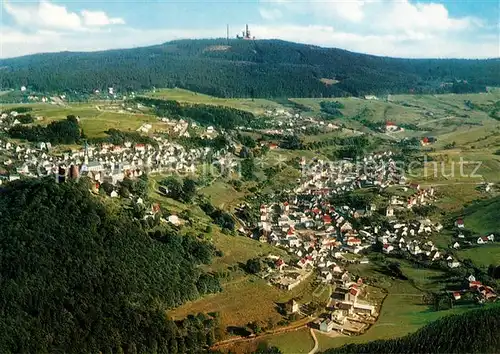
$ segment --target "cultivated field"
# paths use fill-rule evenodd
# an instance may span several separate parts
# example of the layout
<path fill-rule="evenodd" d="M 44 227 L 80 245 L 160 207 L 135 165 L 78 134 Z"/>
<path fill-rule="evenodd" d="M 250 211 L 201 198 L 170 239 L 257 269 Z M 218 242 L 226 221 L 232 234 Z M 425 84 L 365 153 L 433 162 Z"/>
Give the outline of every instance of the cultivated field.
<path fill-rule="evenodd" d="M 134 113 L 127 112 L 117 108 L 114 104 L 112 107 L 109 103 L 97 102 L 91 103 L 76 103 L 65 106 L 58 106 L 50 104 L 16 104 L 8 105 L 8 107 L 15 107 L 26 106 L 34 109 L 29 113 L 35 116 L 40 116 L 44 118 L 38 124 L 46 125 L 53 121 L 64 119 L 69 115 L 74 115 L 80 117 L 80 125 L 87 136 L 93 138 L 102 137 L 106 136 L 105 132 L 111 128 L 126 131 L 135 131 L 147 122 L 152 125 L 151 132 L 165 130 L 165 125 L 158 121 L 154 115 Z"/>
<path fill-rule="evenodd" d="M 500 231 L 500 197 L 496 197 L 471 204 L 463 212 L 465 224 L 467 228 L 481 234 L 491 233 Z"/>
<path fill-rule="evenodd" d="M 500 243 L 496 242 L 498 243 L 483 245 L 479 245 L 475 247 L 458 251 L 458 255 L 464 259 L 470 259 L 478 266 L 487 268 L 490 265 L 500 265 Z"/>

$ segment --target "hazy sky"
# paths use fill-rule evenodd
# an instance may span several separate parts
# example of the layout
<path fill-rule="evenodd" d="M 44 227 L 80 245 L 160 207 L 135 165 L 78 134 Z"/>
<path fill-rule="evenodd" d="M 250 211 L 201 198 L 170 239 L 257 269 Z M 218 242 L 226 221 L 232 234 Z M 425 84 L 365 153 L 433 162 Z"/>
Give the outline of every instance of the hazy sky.
<path fill-rule="evenodd" d="M 177 38 L 213 38 L 226 36 L 226 24 L 230 24 L 230 33 L 233 38 L 248 23 L 253 36 L 259 39 L 275 38 L 330 47 L 337 47 L 359 52 L 381 55 L 424 58 L 435 57 L 483 58 L 500 56 L 499 0 L 412 1 L 408 0 L 348 0 L 328 1 L 302 0 L 246 1 L 224 0 L 144 1 L 132 0 L 85 1 L 25 0 L 2 0 L 0 19 L 0 57 L 10 57 L 33 53 L 69 50 L 82 51 L 140 46 L 160 43 Z"/>

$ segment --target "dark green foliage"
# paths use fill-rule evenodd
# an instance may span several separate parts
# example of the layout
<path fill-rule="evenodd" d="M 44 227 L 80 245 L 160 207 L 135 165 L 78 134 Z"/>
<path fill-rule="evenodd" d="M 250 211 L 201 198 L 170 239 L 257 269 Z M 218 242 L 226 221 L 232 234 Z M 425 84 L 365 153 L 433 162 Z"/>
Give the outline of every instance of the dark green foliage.
<path fill-rule="evenodd" d="M 252 158 L 246 158 L 241 161 L 241 176 L 242 176 L 244 180 L 251 180 L 255 178 L 255 166 L 254 159 Z"/>
<path fill-rule="evenodd" d="M 177 140 L 179 144 L 188 149 L 195 148 L 201 148 L 210 147 L 214 151 L 218 151 L 225 148 L 228 144 L 228 140 L 222 135 L 219 135 L 212 139 L 205 139 L 198 136 L 194 137 L 182 137 Z"/>
<path fill-rule="evenodd" d="M 81 137 L 80 129 L 77 121 L 74 116 L 68 116 L 66 120 L 56 121 L 52 122 L 47 126 L 45 127 L 37 125 L 29 127 L 20 125 L 17 125 L 8 130 L 9 136 L 18 139 L 23 139 L 34 142 L 50 142 L 54 144 L 73 144 L 79 141 Z"/>
<path fill-rule="evenodd" d="M 153 146 L 157 146 L 159 144 L 155 140 L 147 136 L 142 135 L 137 132 L 127 132 L 121 131 L 117 129 L 112 128 L 105 132 L 109 136 L 102 138 L 94 138 L 89 140 L 94 143 L 105 143 L 103 142 L 110 143 L 116 145 L 122 145 L 126 142 L 136 143 L 141 144 L 149 144 Z"/>
<path fill-rule="evenodd" d="M 322 112 L 327 114 L 327 115 L 335 117 L 339 117 L 343 116 L 342 112 L 339 110 L 344 108 L 343 104 L 337 101 L 333 102 L 329 101 L 321 101 L 320 104 L 321 110 Z"/>
<path fill-rule="evenodd" d="M 96 89 L 105 90 L 111 85 L 119 91 L 135 91 L 157 87 L 179 87 L 222 97 L 324 97 L 371 94 L 406 93 L 467 92 L 485 91 L 485 86 L 500 86 L 500 61 L 496 59 L 488 60 L 459 60 L 399 59 L 359 54 L 337 49 L 332 49 L 275 40 L 241 41 L 230 40 L 230 51 L 215 51 L 205 50 L 210 46 L 227 44 L 225 39 L 209 40 L 178 40 L 159 45 L 141 48 L 84 53 L 64 52 L 60 53 L 31 55 L 18 58 L 0 60 L 0 87 L 15 88 L 28 84 L 29 89 L 37 91 L 67 91 L 92 92 Z M 325 85 L 320 78 L 334 78 L 340 82 L 333 85 Z M 452 84 L 441 87 L 442 82 L 452 82 Z"/>
<path fill-rule="evenodd" d="M 7 109 L 4 111 L 5 113 L 16 112 L 20 114 L 25 113 L 31 112 L 32 110 L 32 108 L 30 107 L 12 107 L 14 108 Z"/>
<path fill-rule="evenodd" d="M 228 213 L 220 209 L 214 207 L 209 200 L 205 199 L 201 199 L 199 204 L 200 208 L 209 216 L 212 218 L 213 222 L 223 229 L 230 230 L 230 231 L 234 230 L 235 226 L 235 221 L 233 217 Z"/>
<path fill-rule="evenodd" d="M 216 326 L 216 319 L 198 315 L 176 323 L 165 317 L 166 310 L 206 293 L 220 291 L 217 278 L 201 272 L 198 265 L 209 262 L 214 252 L 212 246 L 188 235 L 181 236 L 171 231 L 159 232 L 159 240 L 151 238 L 125 211 L 111 214 L 95 197 L 91 196 L 85 184 L 75 183 L 56 184 L 52 179 L 19 181 L 10 184 L 0 191 L 0 353 L 87 353 L 136 352 L 141 353 L 166 352 L 165 348 L 177 347 L 179 353 L 198 353 L 206 343 L 207 336 Z"/>
<path fill-rule="evenodd" d="M 493 308 L 471 311 L 461 315 L 448 316 L 429 324 L 416 332 L 401 338 L 388 340 L 379 340 L 364 344 L 349 344 L 340 348 L 330 349 L 323 353 L 329 354 L 368 353 L 438 353 L 497 353 L 500 349 L 500 307 L 497 306 Z"/>
<path fill-rule="evenodd" d="M 188 203 L 190 203 L 196 195 L 196 183 L 193 179 L 189 178 L 187 178 L 183 181 L 183 185 L 182 192 L 183 190 L 182 200 Z"/>
<path fill-rule="evenodd" d="M 205 126 L 214 126 L 227 129 L 233 129 L 239 126 L 247 126 L 251 124 L 255 117 L 252 113 L 225 106 L 219 106 L 200 104 L 182 104 L 176 101 L 170 100 L 165 100 L 142 97 L 135 97 L 134 102 L 140 103 L 146 106 L 154 106 L 157 116 L 167 116 L 177 118 L 186 118 L 191 119 Z"/>
<path fill-rule="evenodd" d="M 252 258 L 247 261 L 245 265 L 245 270 L 250 273 L 252 274 L 256 274 L 262 271 L 262 267 L 260 259 L 256 258 Z"/>
<path fill-rule="evenodd" d="M 251 149 L 255 148 L 257 144 L 255 140 L 251 136 L 245 135 L 238 133 L 237 135 L 237 139 L 245 146 Z"/>
<path fill-rule="evenodd" d="M 170 197 L 176 200 L 183 202 L 189 203 L 193 200 L 196 195 L 196 183 L 192 178 L 187 178 L 182 181 L 174 176 L 170 176 L 160 181 L 160 185 L 164 187 L 163 191 Z"/>
<path fill-rule="evenodd" d="M 285 149 L 294 150 L 302 149 L 305 147 L 300 139 L 300 138 L 295 135 L 288 135 L 290 136 L 286 136 L 284 140 L 280 143 L 280 147 Z"/>
<path fill-rule="evenodd" d="M 34 122 L 35 120 L 35 118 L 30 115 L 32 114 L 20 114 L 15 117 L 21 124 L 30 124 Z"/>
<path fill-rule="evenodd" d="M 102 182 L 99 187 L 100 191 L 102 190 L 106 195 L 110 195 L 113 192 L 114 188 L 112 184 L 106 181 Z"/>
<path fill-rule="evenodd" d="M 500 265 L 495 265 L 491 264 L 488 269 L 488 275 L 494 279 L 500 279 Z M 500 259 L 499 262 L 500 264 Z"/>
<path fill-rule="evenodd" d="M 422 217 L 427 217 L 438 211 L 438 208 L 434 205 L 420 205 L 413 208 L 412 207 L 412 212 Z"/>

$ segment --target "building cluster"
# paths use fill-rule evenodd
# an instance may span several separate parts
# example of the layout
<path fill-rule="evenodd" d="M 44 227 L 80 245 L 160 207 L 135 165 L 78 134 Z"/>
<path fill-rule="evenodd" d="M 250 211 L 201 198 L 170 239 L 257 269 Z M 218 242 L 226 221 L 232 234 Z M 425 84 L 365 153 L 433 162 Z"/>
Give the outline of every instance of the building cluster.
<path fill-rule="evenodd" d="M 369 325 L 376 321 L 378 314 L 378 307 L 364 300 L 367 292 L 367 287 L 359 277 L 354 283 L 351 275 L 347 272 L 343 272 L 340 276 L 334 279 L 335 289 L 327 306 L 326 316 L 317 319 L 315 323 L 320 331 L 327 332 L 334 330 L 344 333 L 360 333 L 369 327 Z"/>
<path fill-rule="evenodd" d="M 439 249 L 432 240 L 432 236 L 440 233 L 444 226 L 427 218 L 399 218 L 395 211 L 405 211 L 416 206 L 430 204 L 436 200 L 434 187 L 426 189 L 417 184 L 411 184 L 398 172 L 390 152 L 366 156 L 360 165 L 355 166 L 352 162 L 344 161 L 338 164 L 315 160 L 308 164 L 302 159 L 303 176 L 294 190 L 285 201 L 276 201 L 260 206 L 260 219 L 253 237 L 287 250 L 293 261 L 288 264 L 282 259 L 276 259 L 275 265 L 266 272 L 265 277 L 272 284 L 284 289 L 291 289 L 299 284 L 311 271 L 315 271 L 318 282 L 333 285 L 335 290 L 330 307 L 332 311 L 331 316 L 318 322 L 319 329 L 326 331 L 335 329 L 356 332 L 363 330 L 354 325 L 350 327 L 345 325 L 351 318 L 358 319 L 366 315 L 371 322 L 376 311 L 376 305 L 359 301 L 357 296 L 363 292 L 363 284 L 353 283 L 343 265 L 347 262 L 369 263 L 360 253 L 365 249 L 380 245 L 380 252 L 387 255 L 397 253 L 405 257 L 427 262 L 444 262 L 448 268 L 461 267 L 460 263 L 449 249 Z M 367 187 L 381 191 L 391 187 L 405 190 L 404 195 L 387 197 L 381 195 L 378 203 L 373 202 L 361 209 L 339 202 L 345 193 Z"/>
<path fill-rule="evenodd" d="M 298 113 L 293 113 L 281 108 L 271 110 L 267 110 L 263 113 L 266 119 L 262 122 L 263 126 L 258 128 L 255 128 L 243 126 L 238 127 L 238 130 L 245 131 L 258 131 L 265 134 L 282 136 L 298 134 L 304 134 L 309 128 L 313 128 L 318 131 L 323 132 L 328 132 L 339 129 L 341 128 L 333 123 L 325 121 L 316 117 L 308 116 L 303 116 Z"/>
<path fill-rule="evenodd" d="M 262 242 L 267 242 L 284 248 L 300 259 L 297 266 L 301 268 L 305 266 L 323 264 L 327 260 L 327 255 L 342 251 L 357 254 L 370 247 L 378 241 L 382 242 L 384 253 L 390 253 L 396 249 L 415 255 L 424 254 L 435 259 L 441 258 L 442 254 L 438 252 L 436 247 L 427 237 L 442 230 L 443 226 L 426 219 L 399 222 L 393 211 L 398 208 L 407 209 L 419 204 L 430 203 L 434 197 L 434 189 L 421 189 L 419 185 L 409 185 L 405 188 L 410 190 L 410 197 L 406 200 L 396 197 L 391 198 L 385 212 L 389 223 L 369 223 L 356 229 L 353 224 L 360 224 L 361 219 L 369 217 L 380 210 L 376 203 L 371 203 L 363 209 L 358 209 L 348 205 L 336 203 L 336 197 L 359 188 L 378 186 L 381 190 L 393 185 L 399 185 L 406 180 L 395 169 L 391 154 L 387 153 L 368 156 L 361 165 L 354 169 L 352 163 L 328 164 L 318 160 L 308 166 L 298 186 L 286 201 L 273 203 L 269 205 L 261 205 L 260 210 L 259 233 L 255 236 Z"/>
<path fill-rule="evenodd" d="M 115 145 L 107 143 L 95 145 L 88 145 L 70 152 L 56 153 L 49 142 L 42 142 L 34 144 L 17 144 L 7 141 L 0 141 L 0 150 L 2 154 L 2 179 L 13 180 L 18 179 L 22 176 L 31 177 L 37 177 L 49 175 L 60 175 L 62 171 L 70 177 L 76 178 L 84 173 L 97 183 L 108 182 L 115 185 L 126 177 L 133 178 L 141 176 L 144 172 L 153 173 L 167 172 L 174 173 L 195 173 L 197 165 L 207 161 L 209 155 L 216 161 L 224 159 L 224 151 L 214 152 L 209 148 L 197 148 L 187 149 L 180 145 L 156 136 L 156 145 L 126 142 L 122 145 Z"/>
<path fill-rule="evenodd" d="M 455 291 L 451 292 L 453 299 L 458 303 L 466 298 L 466 294 L 471 294 L 479 303 L 492 302 L 496 301 L 498 299 L 498 295 L 494 289 L 490 286 L 482 284 L 480 281 L 477 281 L 474 275 L 471 275 L 467 278 L 468 282 L 468 288 L 463 289 L 459 291 Z"/>

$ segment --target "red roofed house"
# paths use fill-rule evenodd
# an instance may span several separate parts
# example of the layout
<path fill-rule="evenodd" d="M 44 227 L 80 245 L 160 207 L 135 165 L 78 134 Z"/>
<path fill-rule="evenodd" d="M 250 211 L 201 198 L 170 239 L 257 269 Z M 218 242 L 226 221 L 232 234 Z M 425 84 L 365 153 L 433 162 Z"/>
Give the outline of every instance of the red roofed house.
<path fill-rule="evenodd" d="M 399 130 L 399 128 L 395 123 L 388 121 L 387 120 L 385 128 L 386 132 L 391 132 Z"/>
<path fill-rule="evenodd" d="M 347 241 L 347 245 L 350 246 L 362 245 L 361 244 L 361 240 L 358 238 L 353 237 L 349 237 Z"/>
<path fill-rule="evenodd" d="M 152 206 L 152 212 L 154 213 L 158 213 L 156 212 L 160 211 L 160 205 L 158 203 L 154 203 Z"/>
<path fill-rule="evenodd" d="M 477 243 L 480 244 L 484 244 L 489 242 L 489 241 L 488 237 L 484 236 L 486 237 L 480 237 L 477 239 Z"/>
<path fill-rule="evenodd" d="M 461 296 L 460 292 L 453 292 L 453 296 L 455 300 L 459 300 L 461 297 Z"/>
<path fill-rule="evenodd" d="M 324 214 L 323 219 L 324 224 L 331 224 L 331 222 L 332 220 L 330 215 L 325 215 Z"/>
<path fill-rule="evenodd" d="M 387 254 L 389 254 L 393 249 L 394 251 L 394 247 L 392 245 L 388 244 L 384 244 L 383 248 L 383 252 Z"/>
<path fill-rule="evenodd" d="M 481 282 L 479 281 L 470 281 L 469 286 L 471 289 L 478 288 L 480 285 L 481 287 Z"/>
<path fill-rule="evenodd" d="M 355 303 L 360 292 L 355 283 L 349 287 L 349 291 L 347 295 L 347 301 L 351 301 Z"/>
<path fill-rule="evenodd" d="M 138 151 L 145 151 L 145 145 L 143 144 L 136 144 L 135 146 L 135 150 Z"/>
<path fill-rule="evenodd" d="M 282 260 L 281 258 L 277 260 L 275 264 L 277 268 L 281 271 L 284 266 L 286 265 L 284 261 L 283 262 L 283 258 Z"/>
<path fill-rule="evenodd" d="M 465 224 L 464 225 L 464 220 L 460 218 L 461 219 L 457 219 L 456 224 L 457 227 L 460 228 L 464 228 Z"/>

